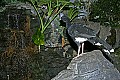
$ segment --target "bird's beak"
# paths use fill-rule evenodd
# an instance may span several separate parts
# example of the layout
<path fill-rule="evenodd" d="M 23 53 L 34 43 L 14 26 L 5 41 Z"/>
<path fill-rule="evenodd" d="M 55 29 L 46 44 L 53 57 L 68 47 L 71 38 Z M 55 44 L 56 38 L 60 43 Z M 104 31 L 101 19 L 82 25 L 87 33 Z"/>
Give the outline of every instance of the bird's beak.
<path fill-rule="evenodd" d="M 62 13 L 61 12 L 59 18 L 60 16 L 60 20 L 63 20 L 61 18 L 65 15 Z"/>

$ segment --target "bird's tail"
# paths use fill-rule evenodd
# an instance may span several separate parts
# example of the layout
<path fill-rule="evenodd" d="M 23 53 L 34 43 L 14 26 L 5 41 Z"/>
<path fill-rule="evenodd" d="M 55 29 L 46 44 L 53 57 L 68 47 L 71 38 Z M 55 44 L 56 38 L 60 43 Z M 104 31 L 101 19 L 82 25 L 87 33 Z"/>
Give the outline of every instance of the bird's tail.
<path fill-rule="evenodd" d="M 103 51 L 108 53 L 113 52 L 114 52 L 114 50 L 111 45 L 110 45 L 104 40 L 97 37 L 92 37 L 94 38 L 90 38 L 88 41 L 92 43 L 93 45 L 102 46 L 104 48 Z"/>

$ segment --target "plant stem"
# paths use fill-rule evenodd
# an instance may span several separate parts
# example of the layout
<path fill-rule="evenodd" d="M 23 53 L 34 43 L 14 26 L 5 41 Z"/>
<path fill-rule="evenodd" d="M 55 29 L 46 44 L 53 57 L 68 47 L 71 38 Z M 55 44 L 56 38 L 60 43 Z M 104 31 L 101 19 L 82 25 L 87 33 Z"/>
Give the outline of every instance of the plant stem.
<path fill-rule="evenodd" d="M 31 1 L 31 2 L 37 14 L 39 19 L 40 19 L 40 25 L 41 23 L 40 30 L 42 27 L 42 30 L 44 26 L 43 23 L 42 19 L 38 11 L 38 10 L 34 4 L 32 0 Z"/>
<path fill-rule="evenodd" d="M 7 80 L 9 80 L 9 75 L 7 75 Z"/>
<path fill-rule="evenodd" d="M 55 13 L 55 15 L 48 23 L 48 25 L 47 23 L 42 31 L 43 33 L 45 30 L 51 23 L 57 16 L 61 11 L 67 3 L 67 1 L 60 9 L 56 15 Z"/>
<path fill-rule="evenodd" d="M 40 51 L 40 45 L 38 46 L 39 48 L 39 53 Z"/>

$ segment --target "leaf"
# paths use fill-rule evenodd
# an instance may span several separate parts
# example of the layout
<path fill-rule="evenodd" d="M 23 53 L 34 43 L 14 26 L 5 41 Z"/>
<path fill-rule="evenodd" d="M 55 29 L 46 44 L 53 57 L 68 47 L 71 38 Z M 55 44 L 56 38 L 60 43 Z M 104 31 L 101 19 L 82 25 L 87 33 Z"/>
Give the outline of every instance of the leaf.
<path fill-rule="evenodd" d="M 45 30 L 52 22 L 59 14 L 62 10 L 68 3 L 69 2 L 65 2 L 60 8 L 57 12 L 52 18 L 51 20 L 46 23 L 45 24 L 44 29 L 41 31 L 44 32 Z"/>
<path fill-rule="evenodd" d="M 40 45 L 44 45 L 45 44 L 44 37 L 44 33 L 41 33 L 40 29 L 39 28 L 33 36 L 32 35 L 32 40 L 33 40 L 35 44 L 39 46 Z"/>
<path fill-rule="evenodd" d="M 77 9 L 73 8 L 69 8 L 71 9 L 68 11 L 68 16 L 70 19 L 71 22 L 76 16 L 78 16 L 79 13 Z"/>
<path fill-rule="evenodd" d="M 53 3 L 51 3 L 52 1 L 49 1 L 49 3 L 47 4 L 48 5 L 48 10 L 47 11 L 48 12 L 48 16 L 45 17 L 48 17 L 48 19 L 44 22 L 43 19 L 39 13 L 37 6 L 36 7 L 33 0 L 31 0 L 31 3 L 32 4 L 36 12 L 37 12 L 38 17 L 40 21 L 40 27 L 37 29 L 36 33 L 32 36 L 32 39 L 36 45 L 40 46 L 40 45 L 44 45 L 45 44 L 45 41 L 44 41 L 44 32 L 48 26 L 49 27 L 52 22 L 57 17 L 62 10 L 66 6 L 66 4 L 68 4 L 68 2 L 65 2 L 63 1 L 63 5 L 59 9 L 56 14 L 54 14 L 54 8 L 52 8 Z M 51 16 L 52 16 L 52 14 L 54 14 L 54 16 L 52 17 L 52 19 L 50 20 Z M 57 2 L 57 7 L 59 4 L 62 4 Z M 56 9 L 55 9 L 56 10 Z M 50 21 L 49 20 L 50 20 Z"/>

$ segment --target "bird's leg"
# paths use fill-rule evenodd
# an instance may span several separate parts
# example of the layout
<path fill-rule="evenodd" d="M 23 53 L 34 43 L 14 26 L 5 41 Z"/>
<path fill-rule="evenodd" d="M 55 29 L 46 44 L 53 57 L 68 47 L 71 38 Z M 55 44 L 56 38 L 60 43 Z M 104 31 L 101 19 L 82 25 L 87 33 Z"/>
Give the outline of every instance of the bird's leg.
<path fill-rule="evenodd" d="M 85 53 L 84 52 L 84 41 L 82 44 L 82 53 L 81 54 Z"/>
<path fill-rule="evenodd" d="M 82 43 L 82 53 L 79 55 L 82 56 L 83 54 L 87 54 L 85 53 L 84 52 L 84 43 Z"/>
<path fill-rule="evenodd" d="M 81 45 L 79 45 L 78 48 L 77 56 L 72 59 L 74 59 L 80 56 L 80 51 Z"/>
<path fill-rule="evenodd" d="M 80 54 L 80 51 L 81 45 L 78 46 L 78 51 L 77 56 L 81 55 Z"/>

